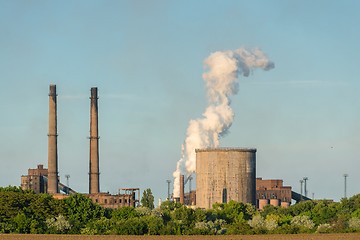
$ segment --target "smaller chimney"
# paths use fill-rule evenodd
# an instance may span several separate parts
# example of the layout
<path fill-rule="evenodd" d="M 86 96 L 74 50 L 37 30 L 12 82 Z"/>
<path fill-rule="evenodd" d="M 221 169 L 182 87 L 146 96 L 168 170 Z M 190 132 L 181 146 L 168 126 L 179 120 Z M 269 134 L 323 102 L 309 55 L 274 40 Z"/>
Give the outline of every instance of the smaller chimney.
<path fill-rule="evenodd" d="M 49 88 L 49 121 L 48 144 L 48 194 L 54 194 L 59 193 L 58 184 L 58 165 L 57 142 L 57 100 L 56 85 L 51 84 Z"/>
<path fill-rule="evenodd" d="M 184 175 L 180 175 L 180 203 L 183 204 L 184 204 Z"/>
<path fill-rule="evenodd" d="M 98 91 L 96 87 L 91 88 L 90 107 L 90 149 L 89 172 L 89 193 L 91 194 L 100 192 L 99 177 L 99 147 L 98 124 Z"/>

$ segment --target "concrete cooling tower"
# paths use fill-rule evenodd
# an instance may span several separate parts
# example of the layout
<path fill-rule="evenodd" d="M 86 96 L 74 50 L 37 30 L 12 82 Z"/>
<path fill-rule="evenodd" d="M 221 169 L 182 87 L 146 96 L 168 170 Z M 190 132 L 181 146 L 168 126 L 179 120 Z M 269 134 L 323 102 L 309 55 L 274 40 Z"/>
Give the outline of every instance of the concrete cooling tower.
<path fill-rule="evenodd" d="M 256 149 L 234 148 L 211 148 L 207 149 L 196 149 L 196 184 L 197 188 L 196 193 L 196 206 L 202 208 L 211 208 L 214 203 L 226 203 L 232 200 L 245 203 L 250 203 L 256 206 Z"/>

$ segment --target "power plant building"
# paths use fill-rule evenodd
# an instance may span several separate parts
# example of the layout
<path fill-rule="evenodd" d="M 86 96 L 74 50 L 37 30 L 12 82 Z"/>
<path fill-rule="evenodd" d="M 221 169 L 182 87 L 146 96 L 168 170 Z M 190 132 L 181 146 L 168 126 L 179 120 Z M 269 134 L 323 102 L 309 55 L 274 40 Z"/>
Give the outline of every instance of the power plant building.
<path fill-rule="evenodd" d="M 24 190 L 32 190 L 36 193 L 46 193 L 47 191 L 46 177 L 48 176 L 48 169 L 44 168 L 42 164 L 39 164 L 36 169 L 28 169 L 28 175 L 25 175 L 21 176 L 21 188 Z"/>
<path fill-rule="evenodd" d="M 248 203 L 256 205 L 256 149 L 238 148 L 211 148 L 207 149 L 196 149 L 196 184 L 197 188 L 196 193 L 196 207 L 210 209 L 214 203 L 226 203 L 232 200 L 239 202 Z"/>
<path fill-rule="evenodd" d="M 261 210 L 267 205 L 287 207 L 290 206 L 292 198 L 292 190 L 291 186 L 283 186 L 283 180 L 279 179 L 267 179 L 265 180 L 261 178 L 256 178 L 256 196 L 258 203 L 258 208 Z"/>

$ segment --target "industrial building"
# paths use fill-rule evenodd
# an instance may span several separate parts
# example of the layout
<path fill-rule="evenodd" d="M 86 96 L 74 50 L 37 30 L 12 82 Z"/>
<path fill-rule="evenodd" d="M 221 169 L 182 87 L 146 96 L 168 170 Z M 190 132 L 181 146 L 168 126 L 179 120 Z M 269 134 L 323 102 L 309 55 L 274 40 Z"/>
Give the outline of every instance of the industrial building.
<path fill-rule="evenodd" d="M 256 205 L 256 149 L 238 148 L 211 148 L 207 149 L 196 149 L 196 184 L 197 188 L 196 195 L 196 206 L 202 208 L 211 208 L 214 203 L 226 203 L 231 200 Z"/>
<path fill-rule="evenodd" d="M 44 168 L 42 164 L 38 164 L 36 169 L 28 169 L 28 175 L 25 175 L 21 176 L 21 188 L 24 190 L 32 190 L 36 193 L 48 193 L 48 169 Z M 71 194 L 76 193 L 74 190 L 63 184 L 58 181 L 58 185 L 57 188 L 61 191 L 66 194 Z"/>
<path fill-rule="evenodd" d="M 45 179 L 48 175 L 48 169 L 45 169 L 42 164 L 39 164 L 36 169 L 28 169 L 28 175 L 25 175 L 21 176 L 21 188 L 24 190 L 31 189 L 36 193 L 46 193 L 47 191 L 47 184 L 45 184 Z"/>
<path fill-rule="evenodd" d="M 283 180 L 279 179 L 272 179 L 264 180 L 261 178 L 256 178 L 256 191 L 257 205 L 260 210 L 261 210 L 267 205 L 287 207 L 290 206 L 292 197 L 292 190 L 291 186 L 283 186 Z"/>
<path fill-rule="evenodd" d="M 185 179 L 184 175 L 180 175 L 180 197 L 174 200 L 189 206 L 194 206 L 207 209 L 212 207 L 213 203 L 226 203 L 232 200 L 245 203 L 249 203 L 255 206 L 261 210 L 268 205 L 285 207 L 289 207 L 292 201 L 311 200 L 291 190 L 291 186 L 283 186 L 283 179 L 268 179 L 256 178 L 256 149 L 240 148 L 208 148 L 206 149 L 196 149 L 196 191 L 190 189 L 186 194 L 183 190 L 188 179 L 192 179 L 190 175 Z"/>
<path fill-rule="evenodd" d="M 58 174 L 57 129 L 57 98 L 56 85 L 50 85 L 49 92 L 49 121 L 48 144 L 48 169 L 44 168 L 42 164 L 39 164 L 36 169 L 28 169 L 28 174 L 21 176 L 21 188 L 25 190 L 30 189 L 37 193 L 48 193 L 57 198 L 64 198 L 68 194 L 76 193 L 75 191 L 64 184 L 60 183 Z M 115 195 L 100 192 L 100 184 L 99 177 L 100 173 L 99 168 L 99 146 L 98 123 L 98 91 L 96 87 L 91 88 L 90 105 L 90 134 L 89 138 L 90 142 L 89 165 L 89 194 L 85 194 L 94 202 L 108 208 L 116 208 L 126 206 L 136 206 L 139 202 L 140 192 L 139 188 L 126 188 L 120 189 L 119 193 Z"/>

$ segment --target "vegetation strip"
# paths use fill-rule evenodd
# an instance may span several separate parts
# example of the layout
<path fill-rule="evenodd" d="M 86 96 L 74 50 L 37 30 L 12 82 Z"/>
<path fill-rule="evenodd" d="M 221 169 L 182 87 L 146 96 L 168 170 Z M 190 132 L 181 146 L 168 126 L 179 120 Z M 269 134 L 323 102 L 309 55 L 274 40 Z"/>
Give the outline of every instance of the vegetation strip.
<path fill-rule="evenodd" d="M 312 201 L 304 201 L 287 208 L 282 208 L 270 206 L 266 206 L 263 211 L 258 211 L 251 205 L 232 201 L 226 204 L 214 204 L 213 208 L 208 210 L 189 208 L 178 203 L 166 201 L 158 208 L 154 208 L 151 190 L 145 190 L 142 201 L 143 206 L 135 208 L 131 207 L 126 207 L 115 209 L 105 209 L 94 203 L 83 194 L 74 194 L 64 199 L 58 200 L 47 194 L 35 194 L 29 191 L 24 191 L 17 187 L 0 188 L 0 233 L 62 234 L 108 235 L 109 239 L 117 239 L 112 235 L 233 235 L 276 234 L 325 233 L 345 233 L 360 232 L 360 195 L 342 199 L 340 203 L 326 200 Z M 251 239 L 250 236 L 238 236 L 233 239 Z M 323 236 L 332 237 L 328 234 L 323 235 L 313 234 L 314 239 Z M 6 236 L 13 237 L 22 235 L 2 235 L 1 239 Z M 233 236 L 225 236 L 225 239 L 232 239 Z M 273 235 L 266 235 L 270 240 Z M 346 234 L 348 240 L 352 235 Z M 294 235 L 287 235 L 292 239 Z"/>

